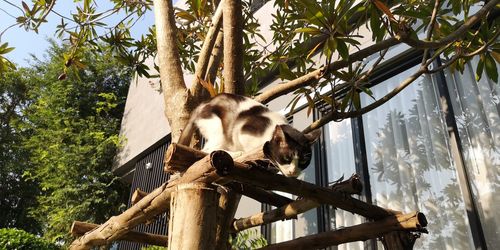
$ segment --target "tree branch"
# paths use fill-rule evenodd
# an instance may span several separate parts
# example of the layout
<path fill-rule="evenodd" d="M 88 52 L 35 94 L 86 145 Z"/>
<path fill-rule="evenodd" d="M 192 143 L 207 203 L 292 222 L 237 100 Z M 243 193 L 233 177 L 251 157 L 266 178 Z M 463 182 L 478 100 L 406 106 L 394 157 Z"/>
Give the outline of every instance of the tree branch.
<path fill-rule="evenodd" d="M 372 103 L 358 110 L 350 112 L 340 112 L 336 110 L 333 110 L 325 116 L 317 120 L 303 130 L 303 133 L 307 133 L 324 125 L 333 120 L 350 118 L 359 116 L 371 111 L 376 108 L 382 105 L 391 99 L 399 93 L 422 75 L 428 72 L 428 67 L 438 56 L 442 54 L 444 50 L 448 48 L 451 44 L 441 49 L 434 54 L 432 58 L 428 59 L 426 63 L 420 66 L 418 70 L 413 74 L 400 83 L 400 85 L 395 88 L 390 92 L 383 97 Z"/>
<path fill-rule="evenodd" d="M 437 13 L 440 6 L 440 0 L 435 0 L 435 2 L 428 28 L 426 38 L 429 42 L 432 38 L 432 35 L 434 30 L 435 22 L 436 24 Z M 423 55 L 422 64 L 424 64 L 426 62 L 429 50 L 430 49 L 425 49 Z"/>
<path fill-rule="evenodd" d="M 500 0 L 493 0 L 484 5 L 477 13 L 469 18 L 463 25 L 446 37 L 438 41 L 428 42 L 427 41 L 415 40 L 409 37 L 408 34 L 403 34 L 401 38 L 390 38 L 379 43 L 372 45 L 350 55 L 348 62 L 344 60 L 335 62 L 329 65 L 326 73 L 345 67 L 354 62 L 362 60 L 373 54 L 403 42 L 417 49 L 438 48 L 456 40 L 463 36 L 467 30 L 468 30 L 486 15 Z M 323 74 L 324 68 L 322 68 L 311 72 L 298 78 L 285 83 L 274 86 L 256 97 L 254 99 L 262 103 L 266 103 L 282 95 L 290 93 L 298 89 L 309 85 L 320 78 L 317 78 Z"/>
<path fill-rule="evenodd" d="M 158 55 L 161 81 L 162 91 L 164 97 L 165 107 L 165 113 L 171 127 L 172 141 L 177 141 L 183 128 L 189 119 L 190 113 L 194 108 L 195 104 L 191 100 L 189 93 L 185 85 L 177 44 L 177 40 L 174 11 L 171 1 L 161 0 L 154 0 L 155 26 L 156 24 Z"/>
<path fill-rule="evenodd" d="M 500 0 L 490 0 L 485 5 L 466 21 L 456 30 L 440 40 L 434 41 L 425 41 L 413 39 L 409 36 L 408 32 L 404 32 L 401 35 L 401 40 L 412 47 L 420 49 L 433 48 L 438 48 L 445 45 L 455 41 L 462 37 L 469 29 L 487 15 L 488 12 L 494 8 L 500 1 Z"/>
<path fill-rule="evenodd" d="M 356 52 L 349 56 L 349 60 L 336 61 L 330 64 L 326 67 L 323 67 L 286 83 L 279 84 L 271 88 L 259 95 L 253 99 L 262 103 L 266 103 L 278 97 L 292 92 L 302 87 L 305 87 L 318 80 L 329 72 L 337 70 L 346 67 L 353 62 L 360 61 L 371 55 L 387 49 L 402 42 L 394 38 L 390 38 L 388 39 L 372 45 Z"/>
<path fill-rule="evenodd" d="M 218 70 L 219 67 L 223 56 L 223 36 L 224 36 L 222 31 L 219 31 L 218 35 L 217 36 L 216 41 L 211 54 L 208 67 L 206 74 L 204 78 L 208 80 L 208 82 L 214 83 L 216 79 Z"/>
<path fill-rule="evenodd" d="M 230 1 L 226 1 L 223 13 L 224 51 L 224 88 L 226 93 L 233 93 L 242 95 L 245 91 L 244 87 L 243 64 L 243 26 L 242 7 L 241 0 L 234 0 Z"/>
<path fill-rule="evenodd" d="M 53 8 L 55 4 L 56 0 L 52 0 L 47 8 L 43 13 L 36 25 L 33 29 L 36 33 L 38 33 L 38 29 L 42 22 L 44 22 L 46 17 L 50 13 Z"/>
<path fill-rule="evenodd" d="M 206 77 L 211 56 L 213 50 L 216 43 L 219 32 L 222 25 L 222 21 L 223 7 L 225 3 L 225 0 L 221 0 L 212 18 L 211 26 L 207 32 L 206 36 L 202 46 L 196 66 L 195 79 L 191 87 L 191 94 L 194 96 L 199 96 L 204 89 L 200 83 L 200 79 L 207 79 Z"/>

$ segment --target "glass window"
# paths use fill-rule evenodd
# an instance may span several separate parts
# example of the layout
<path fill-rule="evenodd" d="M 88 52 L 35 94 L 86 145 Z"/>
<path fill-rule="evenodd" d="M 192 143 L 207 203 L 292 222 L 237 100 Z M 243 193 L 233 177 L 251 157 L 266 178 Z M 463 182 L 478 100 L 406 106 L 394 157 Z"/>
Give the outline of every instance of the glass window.
<path fill-rule="evenodd" d="M 499 115 L 500 105 L 500 86 L 483 75 L 478 83 L 475 78 L 475 68 L 470 65 L 477 65 L 478 61 L 474 59 L 471 64 L 467 64 L 463 75 L 458 72 L 452 73 L 448 71 L 445 72 L 459 135 L 463 151 L 464 163 L 471 185 L 474 198 L 488 248 L 493 249 L 500 246 L 500 218 L 498 214 L 500 207 L 500 165 L 500 119 Z"/>
<path fill-rule="evenodd" d="M 350 120 L 344 120 L 340 122 L 331 122 L 324 126 L 325 147 L 328 171 L 328 182 L 331 184 L 343 176 L 346 179 L 356 172 L 351 122 Z M 330 228 L 333 230 L 360 224 L 364 222 L 363 217 L 340 209 L 335 209 L 331 206 L 327 206 L 331 209 L 329 210 L 330 220 Z M 337 249 L 342 250 L 359 250 L 364 249 L 364 242 L 353 242 L 351 243 L 343 244 L 338 246 Z"/>
<path fill-rule="evenodd" d="M 440 100 L 437 92 L 435 80 L 427 75 L 420 78 L 387 103 L 363 116 L 371 190 L 374 204 L 384 207 L 405 212 L 418 211 L 425 213 L 429 221 L 428 230 L 432 233 L 422 235 L 421 239 L 416 241 L 415 249 L 473 249 L 473 245 L 462 193 L 459 187 L 457 173 L 450 152 L 447 128 L 440 105 Z M 415 67 L 389 79 L 371 88 L 376 98 L 382 97 L 415 71 Z M 362 105 L 366 105 L 374 101 L 365 94 L 362 98 Z"/>

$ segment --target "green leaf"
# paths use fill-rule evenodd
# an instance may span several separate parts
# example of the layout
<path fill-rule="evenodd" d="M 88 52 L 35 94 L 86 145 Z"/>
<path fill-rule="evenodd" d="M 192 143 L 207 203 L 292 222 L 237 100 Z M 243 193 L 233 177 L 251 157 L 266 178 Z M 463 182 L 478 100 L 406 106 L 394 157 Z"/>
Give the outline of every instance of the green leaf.
<path fill-rule="evenodd" d="M 196 21 L 196 17 L 190 14 L 189 12 L 185 11 L 178 11 L 176 14 L 177 17 L 187 20 L 188 22 L 192 22 Z"/>
<path fill-rule="evenodd" d="M 344 97 L 342 100 L 340 107 L 341 112 L 342 111 L 345 111 L 349 103 L 351 98 L 351 94 L 352 90 L 350 90 Z"/>
<path fill-rule="evenodd" d="M 490 54 L 491 53 L 486 53 L 485 56 L 485 60 L 484 60 L 486 72 L 487 76 L 496 83 L 498 82 L 498 73 L 496 64 L 494 59 L 493 58 Z"/>
<path fill-rule="evenodd" d="M 305 33 L 314 35 L 321 34 L 321 30 L 318 29 L 313 27 L 307 27 L 303 28 L 298 28 L 293 31 L 296 33 Z"/>
<path fill-rule="evenodd" d="M 348 60 L 349 56 L 349 50 L 345 42 L 340 40 L 338 40 L 337 43 L 337 50 L 341 56 L 344 60 Z"/>
<path fill-rule="evenodd" d="M 484 67 L 484 57 L 482 54 L 481 56 L 477 66 L 475 76 L 476 81 L 479 81 L 481 79 Z"/>

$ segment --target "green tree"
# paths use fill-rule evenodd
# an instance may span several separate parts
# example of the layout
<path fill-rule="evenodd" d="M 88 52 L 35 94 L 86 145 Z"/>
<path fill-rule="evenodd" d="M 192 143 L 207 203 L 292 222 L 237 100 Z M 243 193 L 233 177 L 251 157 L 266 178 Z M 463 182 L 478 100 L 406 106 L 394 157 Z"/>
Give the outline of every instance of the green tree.
<path fill-rule="evenodd" d="M 37 182 L 24 178 L 23 174 L 25 170 L 31 168 L 31 164 L 24 160 L 29 157 L 29 153 L 23 146 L 23 138 L 27 135 L 26 130 L 21 129 L 19 125 L 23 123 L 23 119 L 22 112 L 30 102 L 28 91 L 30 70 L 25 69 L 21 69 L 17 71 L 10 71 L 0 76 L 0 212 L 0 228 L 5 227 L 14 227 L 21 228 L 32 233 L 38 233 L 40 229 L 39 223 L 33 218 L 28 213 L 29 208 L 36 205 L 36 197 L 39 191 Z"/>
<path fill-rule="evenodd" d="M 1 249 L 6 250 L 30 250 L 34 249 L 41 250 L 59 250 L 60 248 L 55 244 L 22 230 L 16 229 L 0 228 L 0 245 Z"/>
<path fill-rule="evenodd" d="M 48 61 L 37 61 L 34 67 L 35 74 L 30 77 L 30 98 L 34 101 L 24 111 L 25 122 L 22 128 L 30 132 L 23 145 L 31 154 L 30 161 L 33 167 L 25 171 L 24 175 L 40 184 L 41 194 L 37 196 L 38 206 L 31 208 L 31 213 L 43 226 L 44 236 L 52 240 L 68 240 L 69 228 L 74 220 L 80 220 L 101 223 L 112 215 L 120 212 L 124 207 L 124 203 L 127 193 L 123 184 L 110 172 L 115 151 L 119 145 L 118 132 L 128 85 L 131 81 L 129 69 L 118 65 L 109 54 L 104 53 L 97 57 L 88 54 L 84 55 L 89 63 L 83 71 L 67 71 L 66 81 L 58 81 L 61 63 L 59 55 L 65 49 L 54 44 L 48 52 Z"/>

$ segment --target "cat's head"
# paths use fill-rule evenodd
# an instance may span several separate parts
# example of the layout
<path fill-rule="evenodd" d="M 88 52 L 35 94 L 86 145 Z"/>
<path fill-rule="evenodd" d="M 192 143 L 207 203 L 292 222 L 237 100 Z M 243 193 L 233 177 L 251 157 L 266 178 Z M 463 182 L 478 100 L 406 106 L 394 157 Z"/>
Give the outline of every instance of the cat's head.
<path fill-rule="evenodd" d="M 264 152 L 267 158 L 269 158 L 281 171 L 285 176 L 292 177 L 297 177 L 310 163 L 312 156 L 312 152 L 311 145 L 318 139 L 322 132 L 318 129 L 306 134 L 299 131 L 289 125 L 277 125 L 273 133 L 272 139 L 264 144 Z"/>

